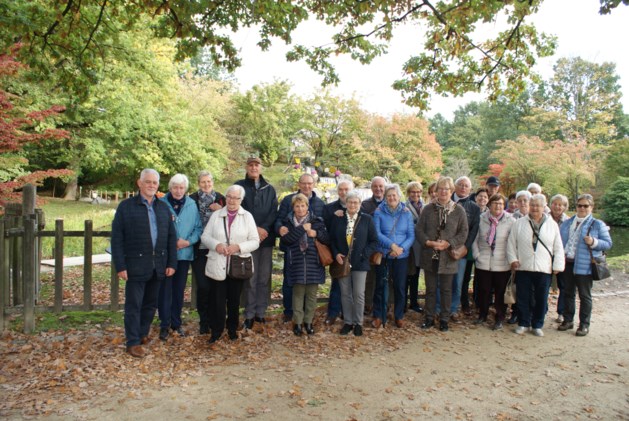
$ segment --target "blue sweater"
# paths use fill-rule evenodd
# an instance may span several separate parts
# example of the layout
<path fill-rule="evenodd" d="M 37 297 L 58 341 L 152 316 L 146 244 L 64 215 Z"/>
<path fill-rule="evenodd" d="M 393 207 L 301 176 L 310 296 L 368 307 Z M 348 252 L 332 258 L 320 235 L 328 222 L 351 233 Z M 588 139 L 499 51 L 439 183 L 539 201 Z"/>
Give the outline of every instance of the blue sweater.
<path fill-rule="evenodd" d="M 589 235 L 597 240 L 597 244 L 592 251 L 593 256 L 597 257 L 601 256 L 603 251 L 609 250 L 612 246 L 612 240 L 609 233 L 609 227 L 602 221 L 589 216 L 582 224 L 578 232 L 579 238 L 576 246 L 574 266 L 574 274 L 579 275 L 591 275 L 591 264 L 590 255 L 587 244 L 583 241 L 591 225 L 591 229 Z M 575 216 L 563 222 L 560 227 L 560 232 L 564 249 L 569 239 L 569 232 Z"/>
<path fill-rule="evenodd" d="M 386 256 L 390 251 L 391 245 L 394 243 L 403 248 L 403 253 L 397 259 L 407 258 L 415 239 L 415 228 L 412 215 L 404 203 L 400 203 L 393 213 L 384 200 L 378 207 L 374 213 L 374 222 L 379 241 L 378 250 Z"/>
<path fill-rule="evenodd" d="M 178 216 L 168 201 L 168 197 L 172 194 L 168 192 L 161 200 L 168 206 L 177 232 L 177 239 L 189 240 L 190 246 L 177 250 L 177 259 L 190 261 L 194 260 L 194 246 L 199 240 L 203 230 L 199 212 L 195 202 L 190 197 L 186 197 L 183 207 Z"/>

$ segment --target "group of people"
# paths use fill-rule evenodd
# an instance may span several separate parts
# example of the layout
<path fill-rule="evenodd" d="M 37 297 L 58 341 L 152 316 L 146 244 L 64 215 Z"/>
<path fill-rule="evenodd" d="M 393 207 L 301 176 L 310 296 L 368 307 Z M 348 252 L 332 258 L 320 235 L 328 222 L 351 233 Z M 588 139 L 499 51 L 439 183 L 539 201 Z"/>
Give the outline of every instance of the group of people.
<path fill-rule="evenodd" d="M 326 323 L 332 325 L 342 316 L 341 335 L 362 336 L 365 316 L 371 314 L 371 327 L 383 328 L 389 320 L 402 329 L 407 309 L 424 313 L 422 329 L 437 327 L 444 332 L 464 314 L 472 316 L 472 302 L 478 311 L 477 325 L 489 322 L 491 304 L 495 309 L 492 329 L 502 329 L 508 311 L 503 298 L 510 277 L 516 279 L 517 303 L 512 305 L 510 323 L 518 323 L 514 333 L 532 332 L 542 337 L 552 274 L 556 274 L 560 293 L 558 302 L 559 330 L 573 330 L 576 292 L 581 300 L 577 336 L 588 334 L 592 307 L 590 255 L 599 256 L 612 245 L 608 226 L 592 217 L 593 201 L 591 195 L 578 196 L 576 216 L 566 217 L 567 197 L 554 195 L 549 208 L 540 186 L 532 183 L 528 189 L 515 194 L 513 203 L 499 193 L 500 180 L 490 176 L 483 187 L 473 194 L 469 177 L 443 177 L 428 186 L 428 201 L 424 204 L 422 183 L 410 182 L 406 187 L 406 202 L 399 186 L 377 176 L 371 180 L 371 197 L 364 200 L 350 179 L 341 179 L 337 185 L 338 199 L 327 204 L 314 192 L 315 178 L 306 172 L 298 180 L 298 191 L 284 197 L 279 204 L 275 189 L 263 178 L 260 158 L 248 158 L 245 178 L 228 187 L 224 196 L 214 190 L 210 172 L 200 172 L 197 191 L 188 196 L 188 177 L 179 173 L 169 180 L 169 191 L 161 200 L 156 198 L 160 175 L 153 169 L 143 170 L 138 181 L 139 194 L 120 203 L 112 225 L 112 257 L 119 277 L 125 280 L 125 328 L 127 352 L 136 358 L 144 356 L 144 345 L 150 341 L 149 328 L 158 307 L 161 341 L 172 335 L 186 336 L 181 320 L 184 291 L 190 266 L 196 279 L 200 334 L 210 334 L 210 344 L 220 339 L 226 329 L 230 340 L 238 339 L 240 304 L 244 301 L 244 329 L 251 329 L 255 323 L 264 323 L 269 297 L 273 250 L 277 237 L 284 256 L 282 294 L 285 323 L 291 321 L 294 335 L 313 335 L 318 286 L 326 280 L 321 248 L 330 249 L 333 262 L 329 270 L 332 278 Z M 248 280 L 231 274 L 231 263 L 242 258 L 251 259 L 253 270 Z M 425 308 L 421 307 L 418 298 L 419 271 L 423 270 L 426 287 Z M 472 271 L 474 275 L 472 298 L 468 293 Z"/>

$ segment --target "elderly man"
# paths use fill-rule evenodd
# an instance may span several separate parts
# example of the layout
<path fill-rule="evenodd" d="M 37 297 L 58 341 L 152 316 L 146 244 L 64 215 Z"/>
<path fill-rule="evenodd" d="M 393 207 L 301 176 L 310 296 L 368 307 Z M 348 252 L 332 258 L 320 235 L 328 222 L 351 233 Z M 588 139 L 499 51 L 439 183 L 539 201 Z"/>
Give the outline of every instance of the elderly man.
<path fill-rule="evenodd" d="M 142 346 L 148 343 L 150 327 L 156 311 L 160 283 L 164 278 L 174 275 L 177 265 L 177 234 L 168 206 L 162 201 L 156 199 L 155 195 L 159 186 L 159 174 L 153 169 L 144 169 L 137 182 L 140 194 L 119 203 L 112 225 L 112 235 L 111 239 L 112 257 L 119 278 L 126 281 L 125 291 L 124 320 L 127 351 L 133 357 L 142 358 L 146 354 Z"/>
<path fill-rule="evenodd" d="M 346 210 L 346 197 L 348 192 L 354 188 L 354 183 L 348 179 L 341 179 L 337 185 L 338 200 L 332 202 L 326 205 L 324 209 L 324 222 L 329 233 L 334 218 L 344 217 Z M 331 325 L 334 323 L 339 316 L 342 310 L 341 293 L 340 285 L 337 279 L 332 278 L 331 283 L 326 324 Z"/>
<path fill-rule="evenodd" d="M 486 181 L 485 186 L 487 189 L 489 198 L 491 198 L 493 195 L 498 193 L 500 189 L 500 182 L 499 178 L 494 176 L 489 176 Z"/>
<path fill-rule="evenodd" d="M 384 199 L 384 195 L 386 180 L 380 176 L 374 176 L 371 181 L 371 185 L 372 197 L 362 202 L 361 207 L 361 211 L 372 216 L 377 208 Z M 365 289 L 365 314 L 369 314 L 371 312 L 375 287 L 375 281 L 376 277 L 375 272 L 375 268 L 373 265 L 367 273 Z M 388 296 L 393 296 L 393 293 Z"/>
<path fill-rule="evenodd" d="M 301 193 L 305 195 L 309 201 L 309 209 L 316 216 L 323 218 L 324 214 L 325 203 L 318 197 L 314 191 L 315 183 L 314 177 L 310 174 L 303 173 L 300 177 L 298 183 L 299 188 L 297 192 L 290 194 L 283 198 L 280 204 L 279 209 L 275 223 L 275 233 L 281 237 L 288 233 L 288 228 L 282 225 L 282 221 L 286 218 L 292 209 L 291 204 L 292 199 L 296 194 Z M 292 284 L 288 276 L 288 269 L 284 263 L 282 294 L 283 292 L 284 322 L 290 322 L 293 316 L 292 299 Z M 285 246 L 280 245 L 280 250 L 286 252 Z"/>
<path fill-rule="evenodd" d="M 260 247 L 252 253 L 253 261 L 255 270 L 252 278 L 246 284 L 244 290 L 245 298 L 244 329 L 252 329 L 254 322 L 265 323 L 265 313 L 268 306 L 270 284 L 272 268 L 272 255 L 275 238 L 274 226 L 277 215 L 278 200 L 274 187 L 266 181 L 262 175 L 262 163 L 259 157 L 249 157 L 246 162 L 246 174 L 244 180 L 239 180 L 235 184 L 242 186 L 245 190 L 245 196 L 241 206 L 252 214 L 257 227 L 258 234 L 260 238 Z"/>

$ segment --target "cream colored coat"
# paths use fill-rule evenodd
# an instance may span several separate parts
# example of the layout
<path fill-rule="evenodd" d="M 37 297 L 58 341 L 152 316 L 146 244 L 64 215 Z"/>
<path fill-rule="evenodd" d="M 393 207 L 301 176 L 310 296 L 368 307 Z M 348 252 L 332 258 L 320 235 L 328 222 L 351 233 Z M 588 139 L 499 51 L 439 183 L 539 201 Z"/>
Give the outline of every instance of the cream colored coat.
<path fill-rule="evenodd" d="M 472 245 L 472 250 L 475 261 L 476 268 L 487 271 L 498 272 L 510 271 L 510 265 L 507 259 L 507 245 L 510 231 L 515 220 L 510 214 L 506 213 L 496 228 L 495 247 L 493 253 L 486 239 L 489 232 L 491 224 L 489 220 L 490 213 L 487 211 L 480 216 L 479 230 L 475 240 Z"/>
<path fill-rule="evenodd" d="M 510 264 L 518 260 L 520 265 L 518 271 L 540 272 L 550 274 L 554 271 L 561 272 L 564 270 L 565 262 L 564 250 L 558 226 L 549 215 L 541 228 L 540 233 L 540 238 L 554 255 L 554 261 L 544 246 L 539 241 L 535 251 L 533 248 L 533 231 L 530 225 L 530 220 L 528 215 L 519 219 L 514 223 L 509 236 L 507 251 L 507 257 Z"/>
<path fill-rule="evenodd" d="M 208 251 L 205 272 L 206 276 L 217 281 L 221 281 L 226 279 L 227 257 L 216 252 L 216 247 L 220 244 L 227 244 L 227 240 L 224 227 L 224 221 L 227 222 L 227 207 L 224 207 L 218 211 L 213 212 L 207 224 L 201 237 L 202 244 L 207 247 Z M 253 216 L 247 211 L 240 207 L 229 231 L 229 244 L 236 244 L 240 246 L 240 251 L 239 255 L 245 257 L 250 256 L 252 252 L 259 248 L 260 241 L 256 225 Z"/>

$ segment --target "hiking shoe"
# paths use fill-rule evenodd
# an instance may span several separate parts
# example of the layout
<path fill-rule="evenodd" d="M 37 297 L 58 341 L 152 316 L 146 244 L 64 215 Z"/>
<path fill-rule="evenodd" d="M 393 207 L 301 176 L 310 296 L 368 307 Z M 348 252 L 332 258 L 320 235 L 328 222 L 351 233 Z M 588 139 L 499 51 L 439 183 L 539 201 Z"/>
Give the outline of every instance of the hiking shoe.
<path fill-rule="evenodd" d="M 443 319 L 440 323 L 439 330 L 442 332 L 447 332 L 449 329 L 448 322 L 444 320 Z"/>
<path fill-rule="evenodd" d="M 160 329 L 159 338 L 160 340 L 165 341 L 166 341 L 169 335 L 169 329 L 166 327 L 161 327 Z"/>
<path fill-rule="evenodd" d="M 493 329 L 495 331 L 504 329 L 503 328 L 503 323 L 502 321 L 498 321 L 494 324 Z"/>
<path fill-rule="evenodd" d="M 579 337 L 586 336 L 589 332 L 589 328 L 588 326 L 580 325 L 578 329 L 575 334 L 577 335 L 575 336 L 581 336 Z"/>
<path fill-rule="evenodd" d="M 571 330 L 575 327 L 574 326 L 573 322 L 566 321 L 564 320 L 560 326 L 558 328 L 559 331 L 564 331 Z"/>
<path fill-rule="evenodd" d="M 533 335 L 534 335 L 538 337 L 543 337 L 544 335 L 544 334 L 541 328 L 534 328 L 532 331 Z"/>
<path fill-rule="evenodd" d="M 362 326 L 357 324 L 357 325 L 354 326 L 353 331 L 354 335 L 357 336 L 361 336 L 363 335 L 363 331 Z"/>
<path fill-rule="evenodd" d="M 344 336 L 349 334 L 353 330 L 353 326 L 349 324 L 344 324 L 344 325 L 340 331 L 340 335 L 342 335 Z"/>

